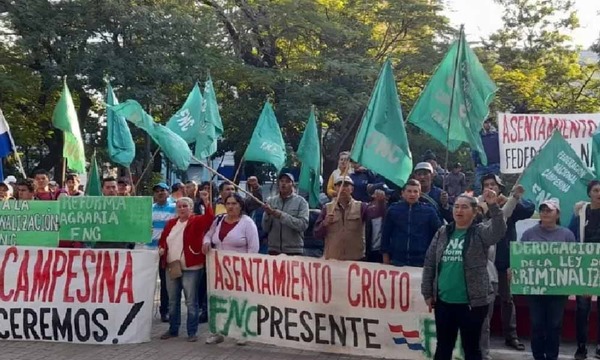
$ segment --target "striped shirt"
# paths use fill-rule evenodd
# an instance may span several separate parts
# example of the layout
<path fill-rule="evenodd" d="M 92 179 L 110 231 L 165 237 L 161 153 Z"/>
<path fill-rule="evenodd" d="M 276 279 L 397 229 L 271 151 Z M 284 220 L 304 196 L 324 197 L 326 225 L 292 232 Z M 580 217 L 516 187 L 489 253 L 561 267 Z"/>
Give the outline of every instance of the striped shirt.
<path fill-rule="evenodd" d="M 152 241 L 145 246 L 148 248 L 157 248 L 162 232 L 168 220 L 176 217 L 176 208 L 175 203 L 167 202 L 166 204 L 162 205 L 155 203 L 152 206 Z"/>

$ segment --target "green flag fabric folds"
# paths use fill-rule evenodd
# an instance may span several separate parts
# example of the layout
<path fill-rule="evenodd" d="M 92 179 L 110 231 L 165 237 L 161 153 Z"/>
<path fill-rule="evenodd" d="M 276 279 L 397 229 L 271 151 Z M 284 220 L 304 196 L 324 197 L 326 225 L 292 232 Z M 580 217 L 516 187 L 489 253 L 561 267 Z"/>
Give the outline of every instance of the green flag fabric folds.
<path fill-rule="evenodd" d="M 65 78 L 62 93 L 53 113 L 52 122 L 53 126 L 63 132 L 64 136 L 63 157 L 66 158 L 68 167 L 80 174 L 85 173 L 85 158 L 83 141 L 75 107 Z"/>
<path fill-rule="evenodd" d="M 101 186 L 101 182 L 97 162 L 96 157 L 96 153 L 93 153 L 90 169 L 88 176 L 87 183 L 85 189 L 85 196 L 102 196 Z"/>
<path fill-rule="evenodd" d="M 135 156 L 135 145 L 129 128 L 124 117 L 116 116 L 110 107 L 118 104 L 118 101 L 114 93 L 112 86 L 108 83 L 107 88 L 106 101 L 107 107 L 106 111 L 107 123 L 107 134 L 108 154 L 112 162 L 119 164 L 129 168 Z"/>
<path fill-rule="evenodd" d="M 313 208 L 319 207 L 320 184 L 321 168 L 321 157 L 320 144 L 314 109 L 311 109 L 309 118 L 298 148 L 297 155 L 301 162 L 301 170 L 298 185 L 299 189 L 308 192 L 309 196 L 309 205 Z"/>
<path fill-rule="evenodd" d="M 555 130 L 551 137 L 530 163 L 523 173 L 519 182 L 525 189 L 524 197 L 533 201 L 539 206 L 544 200 L 555 199 L 559 201 L 561 209 L 561 224 L 568 225 L 576 202 L 588 198 L 587 185 L 594 177 L 578 155 L 562 136 L 559 131 Z"/>
<path fill-rule="evenodd" d="M 472 150 L 479 152 L 482 164 L 487 165 L 487 158 L 482 145 L 480 134 L 482 124 L 489 112 L 489 107 L 497 88 L 484 69 L 474 53 L 466 42 L 463 31 L 454 43 L 422 92 L 408 117 L 408 121 L 417 126 L 444 145 L 450 151 L 455 152 L 462 143 L 468 143 Z"/>
<path fill-rule="evenodd" d="M 196 83 L 187 98 L 180 110 L 168 121 L 166 126 L 173 132 L 178 135 L 188 143 L 193 143 L 196 139 L 200 132 L 202 112 L 202 105 L 203 101 L 199 86 Z"/>
<path fill-rule="evenodd" d="M 600 178 L 600 127 L 598 127 L 593 134 L 592 139 L 592 156 L 594 168 L 595 175 L 597 179 Z"/>
<path fill-rule="evenodd" d="M 286 159 L 286 153 L 285 146 L 280 129 L 271 104 L 267 101 L 264 106 L 253 133 L 249 144 L 244 155 L 245 161 L 253 161 L 273 164 L 279 173 L 284 166 Z"/>
<path fill-rule="evenodd" d="M 217 141 L 222 134 L 224 130 L 220 114 L 212 80 L 209 76 L 205 83 L 203 104 L 202 109 L 202 116 L 200 124 L 200 133 L 196 139 L 195 152 L 195 156 L 200 159 L 206 158 L 214 154 L 217 150 Z"/>
<path fill-rule="evenodd" d="M 191 161 L 192 153 L 186 141 L 165 126 L 155 123 L 152 117 L 144 111 L 141 105 L 136 100 L 128 100 L 121 104 L 111 107 L 117 116 L 122 116 L 135 125 L 147 132 L 160 147 L 167 158 L 180 170 L 187 170 Z"/>
<path fill-rule="evenodd" d="M 412 157 L 409 147 L 399 99 L 390 61 L 388 60 L 384 64 L 372 94 L 353 145 L 351 153 L 352 159 L 386 178 L 399 186 L 403 186 L 408 179 L 412 171 Z"/>

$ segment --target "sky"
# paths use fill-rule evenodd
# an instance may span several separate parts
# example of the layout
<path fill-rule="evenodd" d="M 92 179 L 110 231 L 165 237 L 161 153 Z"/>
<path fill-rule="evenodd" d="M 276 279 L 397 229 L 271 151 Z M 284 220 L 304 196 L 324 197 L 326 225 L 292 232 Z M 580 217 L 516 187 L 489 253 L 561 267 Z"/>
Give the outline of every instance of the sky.
<path fill-rule="evenodd" d="M 446 0 L 447 7 L 446 14 L 450 19 L 452 25 L 457 26 L 464 23 L 468 41 L 479 41 L 481 37 L 486 37 L 502 26 L 502 7 L 494 3 L 493 0 Z M 585 49 L 589 48 L 600 36 L 600 23 L 599 19 L 600 5 L 600 0 L 574 0 L 580 22 L 581 27 L 572 33 L 573 40 L 574 44 L 582 46 Z"/>

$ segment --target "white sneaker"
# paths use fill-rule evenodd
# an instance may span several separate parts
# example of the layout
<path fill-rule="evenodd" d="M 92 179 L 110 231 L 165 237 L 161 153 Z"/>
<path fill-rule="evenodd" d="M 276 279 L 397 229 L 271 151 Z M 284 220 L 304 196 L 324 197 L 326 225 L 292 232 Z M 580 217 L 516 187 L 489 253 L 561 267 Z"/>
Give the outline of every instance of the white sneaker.
<path fill-rule="evenodd" d="M 221 343 L 224 341 L 224 337 L 222 335 L 218 334 L 210 334 L 207 338 L 205 342 L 207 344 L 216 344 Z"/>
<path fill-rule="evenodd" d="M 247 344 L 247 340 L 244 338 L 242 339 L 238 339 L 236 342 L 237 345 L 240 346 L 245 346 Z"/>

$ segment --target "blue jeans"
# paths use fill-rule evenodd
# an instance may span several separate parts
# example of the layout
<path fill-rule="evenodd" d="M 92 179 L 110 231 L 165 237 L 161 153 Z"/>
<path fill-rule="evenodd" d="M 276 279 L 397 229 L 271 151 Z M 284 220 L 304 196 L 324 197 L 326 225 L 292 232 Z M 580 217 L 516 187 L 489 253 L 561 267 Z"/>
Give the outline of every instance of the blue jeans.
<path fill-rule="evenodd" d="M 196 336 L 198 329 L 199 312 L 198 297 L 198 290 L 200 283 L 200 278 L 205 269 L 197 270 L 183 270 L 182 278 L 172 279 L 167 274 L 167 287 L 169 299 L 169 333 L 174 336 L 178 336 L 179 330 L 181 323 L 181 295 L 182 289 L 185 296 L 185 304 L 187 308 L 187 322 L 186 324 L 188 336 Z"/>
<path fill-rule="evenodd" d="M 529 295 L 527 299 L 529 306 L 531 322 L 531 344 L 532 354 L 535 360 L 555 360 L 558 358 L 562 324 L 564 309 L 568 296 L 538 295 Z"/>
<path fill-rule="evenodd" d="M 499 162 L 494 164 L 489 164 L 486 166 L 481 165 L 477 165 L 475 172 L 475 178 L 473 186 L 475 196 L 481 195 L 482 191 L 481 178 L 485 175 L 492 173 L 496 175 L 500 175 L 500 166 Z"/>
<path fill-rule="evenodd" d="M 587 345 L 588 339 L 588 332 L 589 316 L 591 309 L 591 305 L 592 301 L 591 297 L 576 296 L 576 336 L 578 345 Z M 598 328 L 597 335 L 597 344 L 600 344 L 600 301 L 597 300 L 597 308 L 598 306 L 597 316 L 599 321 L 597 323 Z"/>

